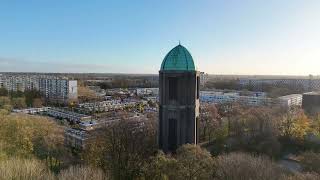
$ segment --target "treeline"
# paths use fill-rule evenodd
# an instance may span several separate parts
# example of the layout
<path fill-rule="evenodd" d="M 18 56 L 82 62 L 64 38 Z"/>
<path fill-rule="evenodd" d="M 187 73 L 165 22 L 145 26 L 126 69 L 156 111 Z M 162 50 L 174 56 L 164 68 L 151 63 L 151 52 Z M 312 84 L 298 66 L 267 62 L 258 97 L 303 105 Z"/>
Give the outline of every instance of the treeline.
<path fill-rule="evenodd" d="M 17 108 L 19 109 L 29 107 L 42 107 L 44 104 L 44 99 L 40 93 L 39 91 L 33 90 L 27 90 L 23 92 L 21 91 L 9 91 L 4 88 L 0 88 L 0 107 L 5 104 L 8 105 L 9 105 L 13 108 Z"/>
<path fill-rule="evenodd" d="M 129 121 L 125 113 L 120 121 L 93 133 L 94 138 L 86 145 L 84 150 L 80 151 L 64 146 L 63 128 L 58 125 L 53 121 L 42 117 L 11 115 L 4 109 L 0 110 L 0 176 L 4 179 L 75 179 L 80 180 L 89 179 L 110 179 L 121 180 L 125 179 L 158 180 L 172 179 L 177 180 L 193 179 L 234 180 L 242 179 L 281 180 L 319 179 L 320 167 L 320 157 L 318 144 L 310 139 L 310 135 L 319 136 L 320 122 L 320 116 L 308 117 L 299 109 L 293 109 L 289 111 L 274 108 L 246 107 L 235 104 L 227 104 L 216 107 L 212 105 L 203 106 L 201 110 L 200 124 L 201 146 L 185 145 L 179 148 L 175 153 L 165 154 L 157 149 L 157 114 L 148 114 L 148 121 Z M 277 160 L 286 153 L 295 153 L 303 167 L 301 172 L 292 173 L 278 164 Z"/>
<path fill-rule="evenodd" d="M 289 110 L 272 107 L 248 107 L 237 104 L 223 104 L 218 106 L 210 105 L 203 105 L 201 109 L 202 115 L 200 119 L 200 137 L 202 142 L 207 142 L 209 148 L 213 154 L 217 154 L 225 152 L 238 151 L 243 151 L 267 155 L 274 158 L 278 158 L 288 152 L 295 153 L 308 150 L 319 151 L 320 149 L 320 143 L 315 143 L 314 137 L 319 137 L 320 121 L 320 116 L 307 116 L 302 109 L 297 108 L 293 108 Z"/>
<path fill-rule="evenodd" d="M 51 120 L 51 121 L 43 117 L 38 117 L 27 115 L 10 115 L 8 111 L 2 109 L 0 112 L 0 119 L 1 123 L 0 130 L 0 149 L 1 159 L 7 159 L 12 157 L 31 158 L 35 157 L 45 161 L 49 168 L 53 170 L 60 168 L 63 160 L 61 155 L 63 155 L 67 152 L 64 146 L 63 128 L 58 126 L 55 122 Z"/>
<path fill-rule="evenodd" d="M 162 180 L 168 179 L 179 180 L 191 179 L 216 180 L 223 180 L 227 179 L 231 180 L 248 179 L 271 180 L 315 180 L 320 178 L 320 176 L 314 171 L 319 171 L 318 167 L 310 172 L 298 173 L 291 173 L 277 165 L 277 164 L 267 157 L 250 155 L 245 153 L 231 153 L 227 155 L 222 155 L 217 157 L 213 157 L 206 151 L 196 146 L 190 145 L 186 145 L 178 149 L 176 156 L 169 156 L 159 153 L 155 156 L 150 158 L 149 163 L 142 167 L 142 174 L 135 178 L 129 179 L 139 179 Z M 41 161 L 34 159 L 20 159 L 15 158 L 1 161 L 0 162 L 0 174 L 3 179 L 44 180 L 108 180 L 115 179 L 112 175 L 98 168 L 83 165 L 71 166 L 61 171 L 57 174 L 51 173 Z M 307 167 L 315 167 L 316 163 L 320 160 L 319 155 L 308 154 L 309 158 L 317 158 L 315 159 L 306 159 L 315 163 Z"/>
<path fill-rule="evenodd" d="M 241 88 L 239 84 L 239 81 L 235 80 L 230 80 L 226 81 L 209 81 L 206 83 L 204 88 L 209 89 L 221 89 L 236 90 L 240 90 Z"/>
<path fill-rule="evenodd" d="M 191 145 L 182 146 L 174 154 L 165 154 L 157 149 L 156 141 L 157 116 L 149 116 L 149 122 L 137 130 L 137 125 L 130 121 L 124 116 L 122 121 L 98 132 L 99 136 L 80 154 L 85 164 L 101 169 L 112 179 L 182 179 L 228 179 L 235 180 L 240 178 L 247 179 L 318 179 L 320 167 L 316 161 L 309 161 L 313 159 L 320 159 L 319 145 L 309 140 L 309 135 L 319 135 L 319 120 L 315 117 L 308 117 L 299 109 L 294 109 L 287 111 L 280 109 L 253 107 L 249 108 L 235 104 L 230 104 L 217 107 L 210 105 L 200 110 L 208 113 L 200 117 L 201 121 L 200 130 L 202 147 Z M 299 155 L 303 169 L 302 173 L 293 173 L 277 164 L 277 160 L 287 153 L 294 153 Z"/>
<path fill-rule="evenodd" d="M 106 177 L 105 173 L 101 170 L 83 165 L 73 165 L 78 163 L 76 158 L 69 149 L 64 146 L 63 128 L 58 125 L 53 121 L 43 117 L 28 116 L 22 115 L 10 115 L 8 111 L 0 108 L 0 120 L 1 124 L 0 129 L 0 179 L 7 180 L 7 179 L 28 180 L 50 180 L 59 179 L 63 180 L 78 179 L 105 179 Z"/>
<path fill-rule="evenodd" d="M 122 88 L 153 88 L 158 87 L 158 81 L 154 81 L 142 78 L 140 79 L 121 78 L 118 78 L 114 79 L 110 82 L 99 82 L 95 83 L 89 82 L 91 83 L 85 83 L 88 85 L 95 85 L 99 86 L 103 89 Z"/>
<path fill-rule="evenodd" d="M 276 97 L 283 96 L 291 94 L 300 94 L 304 92 L 306 92 L 305 91 L 302 85 L 301 86 L 297 85 L 282 84 L 274 85 L 263 83 L 259 86 L 255 86 L 249 85 L 242 87 L 242 89 L 246 89 L 250 91 L 258 91 L 267 92 L 269 97 Z"/>

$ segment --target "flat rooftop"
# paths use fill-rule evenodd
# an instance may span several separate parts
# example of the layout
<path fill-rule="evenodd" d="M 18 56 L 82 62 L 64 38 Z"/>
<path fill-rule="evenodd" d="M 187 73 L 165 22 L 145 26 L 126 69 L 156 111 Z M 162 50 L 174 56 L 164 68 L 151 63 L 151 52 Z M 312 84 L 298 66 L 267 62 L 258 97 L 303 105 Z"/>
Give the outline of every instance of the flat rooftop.
<path fill-rule="evenodd" d="M 302 94 L 289 94 L 291 95 L 287 95 L 278 97 L 278 98 L 283 99 L 285 99 L 297 97 L 302 97 Z"/>
<path fill-rule="evenodd" d="M 317 91 L 313 92 L 309 92 L 303 94 L 307 95 L 320 95 L 320 91 Z"/>

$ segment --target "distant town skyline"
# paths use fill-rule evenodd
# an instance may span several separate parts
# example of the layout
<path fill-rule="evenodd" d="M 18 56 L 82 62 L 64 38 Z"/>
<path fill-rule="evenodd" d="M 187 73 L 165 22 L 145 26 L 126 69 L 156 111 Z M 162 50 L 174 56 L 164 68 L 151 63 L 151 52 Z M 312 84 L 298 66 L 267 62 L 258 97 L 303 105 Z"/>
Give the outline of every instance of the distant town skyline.
<path fill-rule="evenodd" d="M 33 0 L 29 1 L 5 0 L 0 3 L 0 72 L 40 72 L 83 73 L 122 73 L 157 74 L 160 68 L 160 64 L 168 51 L 181 42 L 191 53 L 199 70 L 212 74 L 267 75 L 320 75 L 320 1 L 314 0 L 303 1 L 299 0 L 272 0 L 268 1 L 260 0 L 231 1 L 215 0 L 203 0 L 149 1 L 145 0 L 137 1 L 88 1 L 50 1 Z"/>

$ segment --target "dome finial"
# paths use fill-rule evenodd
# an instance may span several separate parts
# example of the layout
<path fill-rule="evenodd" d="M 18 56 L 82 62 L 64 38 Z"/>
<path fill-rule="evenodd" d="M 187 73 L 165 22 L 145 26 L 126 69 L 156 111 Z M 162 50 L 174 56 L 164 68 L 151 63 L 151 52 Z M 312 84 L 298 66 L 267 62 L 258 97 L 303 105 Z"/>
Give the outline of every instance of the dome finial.
<path fill-rule="evenodd" d="M 179 45 L 181 45 L 180 39 L 179 41 Z"/>

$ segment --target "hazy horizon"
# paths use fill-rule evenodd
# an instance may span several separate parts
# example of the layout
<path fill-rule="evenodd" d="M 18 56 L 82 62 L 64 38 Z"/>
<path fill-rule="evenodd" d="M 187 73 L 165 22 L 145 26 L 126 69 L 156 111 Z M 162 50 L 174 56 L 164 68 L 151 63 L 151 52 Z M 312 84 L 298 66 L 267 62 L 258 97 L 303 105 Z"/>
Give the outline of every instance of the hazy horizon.
<path fill-rule="evenodd" d="M 81 72 L 30 72 L 26 72 L 18 71 L 14 72 L 6 71 L 0 71 L 0 75 L 5 73 L 12 74 L 71 74 L 69 75 L 76 74 L 81 74 L 96 75 L 119 76 L 117 75 L 124 76 L 157 76 L 160 74 L 156 73 L 120 73 L 105 73 L 89 72 L 85 73 Z M 314 77 L 312 78 L 320 78 L 320 75 L 316 75 L 312 74 L 306 75 L 279 75 L 273 74 L 275 75 L 269 74 L 263 74 L 259 75 L 251 74 L 253 75 L 247 74 L 208 74 L 210 78 L 210 76 L 222 76 L 226 77 L 231 76 L 251 77 L 258 77 L 262 78 L 273 77 L 275 78 L 286 77 L 292 78 L 297 77 L 309 78 L 310 76 L 311 75 Z"/>
<path fill-rule="evenodd" d="M 164 56 L 180 41 L 191 53 L 199 70 L 214 75 L 271 75 L 306 76 L 310 74 L 319 75 L 320 59 L 320 1 L 313 0 L 307 1 L 293 0 L 247 1 L 214 1 L 210 0 L 188 1 L 183 0 L 154 2 L 146 1 L 138 1 L 133 4 L 128 1 L 60 1 L 46 2 L 38 0 L 24 1 L 11 0 L 2 2 L 0 8 L 0 34 L 1 38 L 0 49 L 0 71 L 5 72 L 82 73 L 113 73 L 136 74 L 157 74 Z"/>

